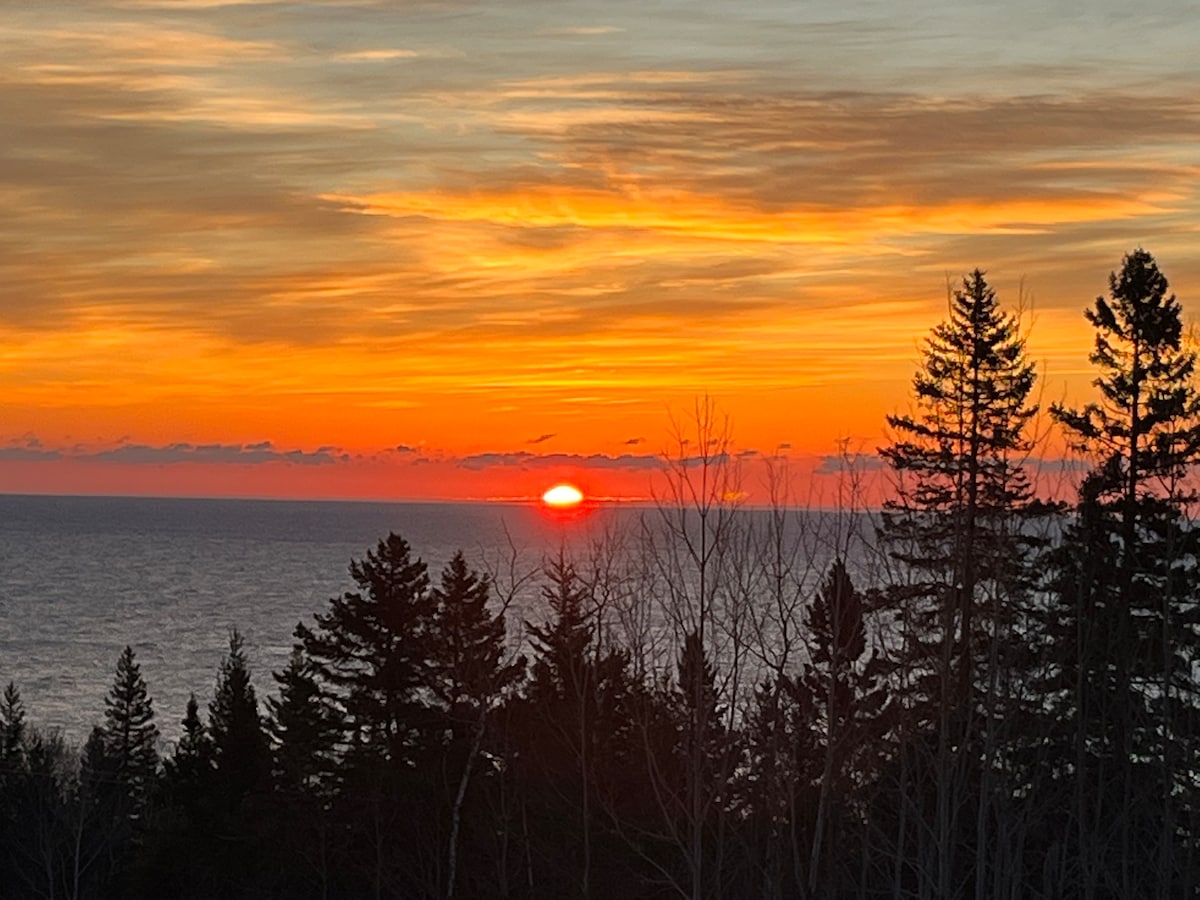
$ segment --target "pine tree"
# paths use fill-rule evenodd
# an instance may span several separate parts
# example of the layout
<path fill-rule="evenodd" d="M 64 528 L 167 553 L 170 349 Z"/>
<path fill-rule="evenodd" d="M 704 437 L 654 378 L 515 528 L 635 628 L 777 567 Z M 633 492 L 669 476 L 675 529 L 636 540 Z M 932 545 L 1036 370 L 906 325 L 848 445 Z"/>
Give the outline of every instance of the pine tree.
<path fill-rule="evenodd" d="M 1102 399 L 1075 410 L 1057 404 L 1051 411 L 1075 445 L 1097 462 L 1083 485 L 1076 517 L 1058 556 L 1054 583 L 1059 605 L 1049 611 L 1050 632 L 1055 641 L 1061 718 L 1073 729 L 1075 847 L 1083 873 L 1081 893 L 1094 896 L 1102 883 L 1115 883 L 1123 896 L 1169 896 L 1182 885 L 1189 894 L 1196 884 L 1191 865 L 1180 864 L 1179 798 L 1190 789 L 1192 740 L 1188 725 L 1197 709 L 1193 665 L 1200 647 L 1199 574 L 1195 563 L 1200 534 L 1191 524 L 1187 506 L 1197 498 L 1187 478 L 1200 455 L 1200 395 L 1195 384 L 1196 353 L 1184 347 L 1181 308 L 1152 255 L 1140 248 L 1124 258 L 1121 270 L 1110 275 L 1108 300 L 1100 296 L 1084 315 L 1097 331 L 1091 361 L 1101 371 L 1094 382 Z"/>
<path fill-rule="evenodd" d="M 21 756 L 25 734 L 25 710 L 18 689 L 11 680 L 0 697 L 0 770 L 17 765 Z"/>
<path fill-rule="evenodd" d="M 286 789 L 319 794 L 330 783 L 335 765 L 335 752 L 343 727 L 336 708 L 325 695 L 316 678 L 313 665 L 305 655 L 301 646 L 295 645 L 285 670 L 273 674 L 281 692 L 279 698 L 267 698 L 268 715 L 267 728 L 275 743 L 274 759 L 277 779 Z"/>
<path fill-rule="evenodd" d="M 1027 359 L 1016 316 L 1003 313 L 982 272 L 976 269 L 953 294 L 949 318 L 933 330 L 914 380 L 915 413 L 887 417 L 898 438 L 880 452 L 897 478 L 897 496 L 886 502 L 881 539 L 907 571 L 905 590 L 916 603 L 908 634 L 911 655 L 943 660 L 953 674 L 951 688 L 960 703 L 969 700 L 984 610 L 980 589 L 987 582 L 1011 583 L 1018 580 L 1027 552 L 1017 519 L 1032 509 L 1032 490 L 1021 462 L 1033 445 L 1025 430 L 1037 407 L 1029 399 L 1035 380 L 1034 366 Z"/>
<path fill-rule="evenodd" d="M 335 691 L 346 714 L 347 742 L 363 752 L 401 763 L 414 760 L 428 743 L 430 720 L 430 635 L 437 602 L 430 590 L 426 565 L 420 558 L 414 559 L 408 542 L 391 533 L 362 561 L 351 562 L 350 574 L 358 589 L 331 600 L 328 612 L 315 615 L 316 629 L 299 626 L 296 633 L 319 679 Z"/>
<path fill-rule="evenodd" d="M 26 772 L 25 743 L 26 739 L 25 711 L 19 692 L 14 683 L 10 681 L 0 697 L 0 881 L 12 881 L 16 878 L 13 863 L 9 860 L 10 848 L 16 846 L 19 827 L 25 827 L 23 823 L 19 824 L 18 786 L 23 782 Z"/>
<path fill-rule="evenodd" d="M 612 878 L 610 867 L 597 865 L 596 827 L 598 798 L 606 793 L 605 782 L 614 775 L 624 728 L 628 721 L 628 661 L 623 653 L 600 650 L 594 640 L 594 615 L 591 590 L 561 553 L 545 565 L 546 582 L 541 593 L 552 614 L 544 624 L 525 623 L 533 650 L 532 672 L 522 709 L 522 741 L 519 754 L 534 765 L 525 771 L 529 783 L 541 785 L 534 800 L 547 811 L 551 829 L 543 837 L 542 854 L 553 858 L 560 867 L 556 890 L 589 896 L 598 873 Z"/>
<path fill-rule="evenodd" d="M 459 843 L 468 785 L 483 748 L 490 715 L 501 697 L 523 674 L 525 663 L 523 656 L 505 665 L 505 623 L 503 611 L 492 612 L 488 607 L 491 581 L 468 569 L 461 551 L 456 553 L 442 572 L 439 585 L 432 590 L 436 606 L 430 627 L 431 687 L 448 723 L 444 767 L 449 777 L 452 796 L 447 861 L 447 897 L 455 893 L 459 870 Z"/>
<path fill-rule="evenodd" d="M 158 772 L 159 760 L 158 748 L 159 732 L 154 720 L 153 705 L 132 648 L 126 645 L 118 660 L 114 682 L 105 700 L 105 721 L 97 734 L 105 760 L 104 768 L 123 788 L 134 815 L 140 814 L 148 798 Z"/>
<path fill-rule="evenodd" d="M 969 857 L 987 846 L 985 834 L 972 835 L 961 815 L 970 805 L 985 811 L 989 796 L 986 771 L 993 766 L 1002 713 L 996 690 L 1004 682 L 993 661 L 1005 658 L 997 642 L 1011 642 L 1016 600 L 1028 586 L 1031 546 L 1025 522 L 1039 510 L 1021 462 L 1032 446 L 1026 429 L 1037 408 L 1029 398 L 1036 378 L 1015 315 L 1005 314 L 981 271 L 975 269 L 952 295 L 948 319 L 933 329 L 913 382 L 915 412 L 887 417 L 897 439 L 879 451 L 896 477 L 896 496 L 885 503 L 879 539 L 897 565 L 896 576 L 883 595 L 884 624 L 896 630 L 901 646 L 892 649 L 893 688 L 904 711 L 899 739 L 913 748 L 928 740 L 923 779 L 931 798 L 911 801 L 918 808 L 932 808 L 934 819 L 916 832 L 930 847 L 912 858 L 919 867 L 914 874 L 937 896 L 950 897 L 971 866 L 981 891 L 986 861 Z M 981 811 L 973 825 L 986 827 L 987 814 Z"/>
<path fill-rule="evenodd" d="M 230 635 L 228 656 L 221 663 L 214 695 L 209 707 L 209 733 L 211 737 L 215 773 L 218 785 L 231 809 L 250 793 L 265 786 L 270 770 L 269 747 L 260 716 L 240 633 L 235 628 Z"/>
<path fill-rule="evenodd" d="M 214 749 L 206 727 L 200 716 L 198 702 L 194 694 L 190 694 L 184 717 L 181 721 L 182 731 L 172 756 L 164 762 L 166 781 L 174 799 L 192 813 L 193 817 L 210 790 L 213 782 Z"/>
<path fill-rule="evenodd" d="M 491 589 L 490 580 L 469 569 L 461 552 L 457 552 L 442 572 L 439 585 L 432 590 L 436 606 L 430 626 L 430 645 L 432 660 L 431 682 L 435 694 L 453 722 L 465 722 L 472 726 L 501 693 L 519 678 L 524 668 L 523 658 L 505 665 L 505 620 L 502 612 L 493 613 L 488 607 Z"/>
<path fill-rule="evenodd" d="M 541 593 L 551 612 L 551 618 L 544 624 L 525 623 L 535 652 L 529 694 L 535 702 L 554 702 L 578 703 L 588 692 L 592 630 L 587 603 L 590 594 L 573 566 L 561 555 L 546 566 L 547 582 Z"/>
<path fill-rule="evenodd" d="M 806 615 L 809 661 L 800 680 L 804 695 L 811 704 L 815 755 L 820 761 L 815 819 L 809 851 L 808 890 L 813 895 L 823 881 L 826 894 L 835 894 L 838 884 L 824 857 L 846 849 L 837 842 L 842 826 L 841 816 L 850 801 L 850 777 L 869 774 L 868 751 L 877 739 L 887 694 L 880 678 L 880 660 L 876 653 L 867 654 L 866 601 L 855 587 L 843 560 L 837 557 L 831 565 Z"/>

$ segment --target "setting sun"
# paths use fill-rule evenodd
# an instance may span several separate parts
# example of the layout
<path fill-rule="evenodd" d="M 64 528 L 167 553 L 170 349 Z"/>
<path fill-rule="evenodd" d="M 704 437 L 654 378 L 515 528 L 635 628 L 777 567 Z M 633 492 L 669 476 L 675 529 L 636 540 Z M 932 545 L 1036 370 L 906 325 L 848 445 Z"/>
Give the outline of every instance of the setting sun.
<path fill-rule="evenodd" d="M 582 492 L 571 484 L 558 484 L 545 492 L 542 496 L 542 500 L 546 505 L 557 508 L 563 508 L 576 506 L 581 503 L 584 498 Z"/>

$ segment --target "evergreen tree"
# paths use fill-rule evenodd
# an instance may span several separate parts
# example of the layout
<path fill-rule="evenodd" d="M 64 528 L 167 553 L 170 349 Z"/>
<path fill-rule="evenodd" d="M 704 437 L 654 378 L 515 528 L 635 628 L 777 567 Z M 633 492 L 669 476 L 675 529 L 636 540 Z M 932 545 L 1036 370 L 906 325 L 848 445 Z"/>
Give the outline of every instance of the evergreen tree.
<path fill-rule="evenodd" d="M 933 329 L 913 382 L 915 411 L 887 418 L 897 438 L 880 452 L 896 477 L 896 495 L 885 503 L 879 539 L 898 567 L 883 596 L 884 625 L 896 630 L 900 645 L 890 649 L 893 689 L 904 711 L 897 739 L 914 748 L 925 744 L 919 774 L 903 783 L 927 796 L 906 801 L 915 808 L 932 810 L 932 819 L 916 827 L 916 837 L 928 845 L 913 854 L 896 852 L 910 862 L 923 890 L 949 899 L 974 870 L 978 892 L 988 864 L 981 856 L 989 842 L 982 832 L 988 822 L 989 770 L 997 767 L 997 741 L 1004 721 L 997 691 L 1006 681 L 996 664 L 1006 656 L 999 648 L 1020 639 L 1012 633 L 1018 598 L 1028 586 L 1031 545 L 1025 521 L 1039 511 L 1021 461 L 1032 447 L 1026 428 L 1037 407 L 1029 399 L 1036 378 L 1014 315 L 1003 313 L 982 272 L 975 269 L 952 295 L 948 319 Z M 896 835 L 898 849 L 906 840 Z"/>
<path fill-rule="evenodd" d="M 545 566 L 546 583 L 541 593 L 552 614 L 544 624 L 525 623 L 533 650 L 532 670 L 520 716 L 518 757 L 523 760 L 528 802 L 544 816 L 542 833 L 533 836 L 536 857 L 552 860 L 553 873 L 543 873 L 552 892 L 589 896 L 602 883 L 619 881 L 623 874 L 615 859 L 603 855 L 597 836 L 601 797 L 611 811 L 613 791 L 619 779 L 628 778 L 628 761 L 621 751 L 630 715 L 627 657 L 623 653 L 598 649 L 595 639 L 591 591 L 562 553 Z"/>
<path fill-rule="evenodd" d="M 524 672 L 524 656 L 505 665 L 505 624 L 503 610 L 494 613 L 488 608 L 491 581 L 468 569 L 462 553 L 458 551 L 441 573 L 440 583 L 432 590 L 436 606 L 430 628 L 430 687 L 445 716 L 446 730 L 443 768 L 447 775 L 447 789 L 451 797 L 446 896 L 453 896 L 459 884 L 459 845 L 463 829 L 468 786 L 483 750 L 492 709 Z"/>
<path fill-rule="evenodd" d="M 190 694 L 184 717 L 181 721 L 182 733 L 176 745 L 174 755 L 164 763 L 168 782 L 176 792 L 180 792 L 190 798 L 197 798 L 210 779 L 213 767 L 213 749 L 211 740 L 199 713 L 199 706 L 195 694 Z"/>
<path fill-rule="evenodd" d="M 1197 498 L 1188 478 L 1200 454 L 1200 395 L 1195 384 L 1196 353 L 1184 346 L 1181 308 L 1152 255 L 1140 248 L 1124 258 L 1121 270 L 1110 275 L 1109 300 L 1099 296 L 1085 315 L 1097 331 L 1091 361 L 1101 371 L 1094 383 L 1102 398 L 1077 410 L 1058 405 L 1051 409 L 1073 443 L 1097 461 L 1083 486 L 1076 518 L 1058 556 L 1054 583 L 1059 603 L 1048 612 L 1050 633 L 1055 638 L 1059 717 L 1073 730 L 1073 828 L 1083 896 L 1098 896 L 1103 884 L 1117 884 L 1121 897 L 1169 896 L 1182 888 L 1189 894 L 1197 887 L 1193 867 L 1179 862 L 1186 844 L 1177 807 L 1193 786 L 1191 721 L 1197 706 L 1193 668 L 1200 645 L 1199 579 L 1196 562 L 1200 534 L 1191 524 L 1187 506 Z"/>
<path fill-rule="evenodd" d="M 328 612 L 315 615 L 316 629 L 299 626 L 296 633 L 314 668 L 314 674 L 336 691 L 346 714 L 347 743 L 364 752 L 399 762 L 412 761 L 427 743 L 430 720 L 430 635 L 437 602 L 430 590 L 426 565 L 420 558 L 413 560 L 409 543 L 391 533 L 361 560 L 350 563 L 350 574 L 358 589 L 331 600 Z"/>
<path fill-rule="evenodd" d="M 846 853 L 842 818 L 852 799 L 851 778 L 861 779 L 871 771 L 869 751 L 878 739 L 887 694 L 880 677 L 880 658 L 874 653 L 867 655 L 866 601 L 855 587 L 843 560 L 837 557 L 831 565 L 806 615 L 809 658 L 800 681 L 812 711 L 812 725 L 815 731 L 814 754 L 820 766 L 817 782 L 816 813 L 808 856 L 808 892 L 815 894 L 823 883 L 825 895 L 834 895 L 842 885 L 836 867 L 825 862 L 826 856 Z"/>
<path fill-rule="evenodd" d="M 228 656 L 221 663 L 214 695 L 209 707 L 209 725 L 216 782 L 231 809 L 250 793 L 265 786 L 270 770 L 269 746 L 260 716 L 240 633 L 235 628 L 230 635 Z"/>
<path fill-rule="evenodd" d="M 114 682 L 105 700 L 105 721 L 96 734 L 104 761 L 102 765 L 106 776 L 113 778 L 121 787 L 129 804 L 130 814 L 136 817 L 143 810 L 155 781 L 159 764 L 158 744 L 159 732 L 154 720 L 153 705 L 132 648 L 126 645 L 118 660 Z"/>
<path fill-rule="evenodd" d="M 432 592 L 436 606 L 430 626 L 431 680 L 433 691 L 452 721 L 475 724 L 484 710 L 507 688 L 519 678 L 524 668 L 524 658 L 505 665 L 505 623 L 503 611 L 494 613 L 488 607 L 491 589 L 490 580 L 469 569 L 461 552 L 457 552 L 442 572 L 439 585 Z"/>
<path fill-rule="evenodd" d="M 19 692 L 14 683 L 10 681 L 0 697 L 0 883 L 13 883 L 16 878 L 16 872 L 9 848 L 15 847 L 19 829 L 25 826 L 19 819 L 18 788 L 25 779 L 25 711 Z"/>
<path fill-rule="evenodd" d="M 118 658 L 114 682 L 105 700 L 105 722 L 93 728 L 81 754 L 79 779 L 71 802 L 74 836 L 73 883 L 85 877 L 118 893 L 125 887 L 133 855 L 145 836 L 151 797 L 157 782 L 159 759 L 157 746 L 159 735 L 148 691 L 132 648 L 127 645 Z"/>
<path fill-rule="evenodd" d="M 267 728 L 275 743 L 275 771 L 278 780 L 286 789 L 317 794 L 328 786 L 334 766 L 335 751 L 342 728 L 337 709 L 324 694 L 317 680 L 312 662 L 304 655 L 303 648 L 296 645 L 283 672 L 273 673 L 280 691 L 279 699 L 269 697 L 266 703 L 268 710 Z"/>
<path fill-rule="evenodd" d="M 18 764 L 22 752 L 25 733 L 25 710 L 15 683 L 10 681 L 0 697 L 0 772 Z"/>
<path fill-rule="evenodd" d="M 587 607 L 589 592 L 572 565 L 561 555 L 546 566 L 547 584 L 542 587 L 542 596 L 552 613 L 544 624 L 525 623 L 535 652 L 528 695 L 537 702 L 558 700 L 572 702 L 584 694 L 592 641 L 592 628 Z"/>

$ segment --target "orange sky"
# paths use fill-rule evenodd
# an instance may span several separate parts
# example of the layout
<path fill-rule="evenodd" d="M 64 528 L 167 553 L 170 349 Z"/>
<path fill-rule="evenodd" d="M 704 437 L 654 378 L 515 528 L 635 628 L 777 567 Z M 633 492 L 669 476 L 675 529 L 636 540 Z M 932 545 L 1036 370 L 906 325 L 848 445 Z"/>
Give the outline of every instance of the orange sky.
<path fill-rule="evenodd" d="M 468 2 L 117 0 L 80 5 L 52 1 L 6 8 L 0 28 L 0 102 L 6 128 L 0 168 L 0 491 L 445 499 L 536 496 L 552 481 L 570 477 L 597 495 L 645 497 L 675 416 L 707 394 L 730 416 L 750 498 L 763 499 L 761 457 L 788 457 L 797 496 L 826 503 L 839 441 L 869 456 L 883 440 L 884 414 L 902 408 L 922 337 L 944 312 L 947 281 L 982 266 L 1007 305 L 1023 303 L 1046 400 L 1085 396 L 1091 335 L 1081 315 L 1126 252 L 1141 244 L 1154 253 L 1191 318 L 1200 310 L 1200 67 L 1192 60 L 1200 34 L 1184 6 L 1168 1 L 1051 12 L 1025 0 L 995 7 L 933 2 L 902 10 L 819 2 L 708 3 Z"/>

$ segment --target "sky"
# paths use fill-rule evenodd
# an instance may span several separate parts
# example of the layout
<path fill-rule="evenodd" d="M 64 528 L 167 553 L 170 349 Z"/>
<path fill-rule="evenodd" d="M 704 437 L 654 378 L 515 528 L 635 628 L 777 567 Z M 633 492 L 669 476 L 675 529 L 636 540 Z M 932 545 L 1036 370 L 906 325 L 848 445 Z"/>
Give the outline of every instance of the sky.
<path fill-rule="evenodd" d="M 763 459 L 785 462 L 797 499 L 823 503 L 835 494 L 840 447 L 871 469 L 888 412 L 904 411 L 923 336 L 945 315 L 947 286 L 979 266 L 1009 309 L 1021 309 L 1044 401 L 1089 399 L 1091 331 L 1082 316 L 1127 252 L 1142 245 L 1155 255 L 1191 322 L 1200 308 L 1200 28 L 1190 2 L 910 2 L 607 0 L 331 0 L 303 3 L 207 0 L 0 2 L 0 491 L 404 499 L 525 498 L 567 478 L 597 497 L 642 498 L 704 396 L 726 416 L 750 501 L 764 498 Z"/>

